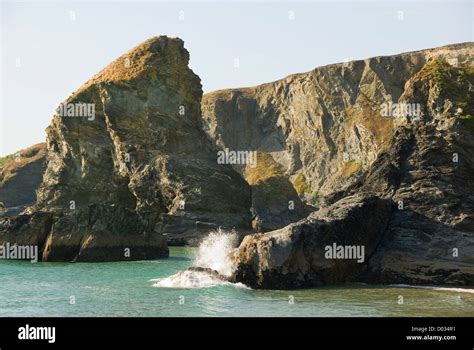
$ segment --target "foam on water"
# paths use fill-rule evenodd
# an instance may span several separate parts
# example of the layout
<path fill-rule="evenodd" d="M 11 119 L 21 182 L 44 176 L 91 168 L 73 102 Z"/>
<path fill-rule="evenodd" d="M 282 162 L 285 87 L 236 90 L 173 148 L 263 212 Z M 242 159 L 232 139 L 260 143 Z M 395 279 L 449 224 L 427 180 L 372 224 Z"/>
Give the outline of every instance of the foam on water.
<path fill-rule="evenodd" d="M 236 247 L 238 242 L 238 236 L 234 231 L 228 232 L 220 229 L 210 233 L 200 244 L 193 262 L 193 266 L 197 267 L 208 268 L 217 271 L 220 275 L 228 277 L 233 273 L 234 267 L 230 255 Z M 205 271 L 183 270 L 175 274 L 166 278 L 152 280 L 154 287 L 169 288 L 202 288 L 211 287 L 219 285 L 232 285 L 236 287 L 249 288 L 240 283 L 234 284 Z"/>
<path fill-rule="evenodd" d="M 225 282 L 205 272 L 192 271 L 188 270 L 183 270 L 176 273 L 176 274 L 166 278 L 154 280 L 150 280 L 157 282 L 152 286 L 156 287 L 169 288 L 199 288 L 210 287 L 223 284 Z"/>
<path fill-rule="evenodd" d="M 427 289 L 439 291 L 457 292 L 474 294 L 474 289 L 462 288 L 439 287 L 435 286 L 421 286 L 402 284 L 390 284 L 389 287 L 408 288 Z"/>
<path fill-rule="evenodd" d="M 160 279 L 149 280 L 155 282 L 152 287 L 167 288 L 205 288 L 212 287 L 220 285 L 230 285 L 239 288 L 249 288 L 243 284 L 239 283 L 232 283 L 218 278 L 208 273 L 200 271 L 183 270 L 169 277 Z"/>

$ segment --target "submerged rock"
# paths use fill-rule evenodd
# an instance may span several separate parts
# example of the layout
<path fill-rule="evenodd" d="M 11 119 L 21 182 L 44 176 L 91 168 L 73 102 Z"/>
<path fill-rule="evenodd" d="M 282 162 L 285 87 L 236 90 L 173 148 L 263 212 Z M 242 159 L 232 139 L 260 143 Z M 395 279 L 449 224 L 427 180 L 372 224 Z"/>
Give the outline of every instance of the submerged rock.
<path fill-rule="evenodd" d="M 217 271 L 210 268 L 200 267 L 191 267 L 187 269 L 186 270 L 186 271 L 199 272 L 203 272 L 208 274 L 219 280 L 223 281 L 227 281 L 228 279 L 227 277 L 220 274 Z"/>
<path fill-rule="evenodd" d="M 229 284 L 228 279 L 224 276 L 220 275 L 217 271 L 209 268 L 197 267 L 191 267 L 181 271 L 169 277 L 155 280 L 153 286 L 161 288 L 200 288 L 213 287 L 217 285 L 222 285 Z"/>

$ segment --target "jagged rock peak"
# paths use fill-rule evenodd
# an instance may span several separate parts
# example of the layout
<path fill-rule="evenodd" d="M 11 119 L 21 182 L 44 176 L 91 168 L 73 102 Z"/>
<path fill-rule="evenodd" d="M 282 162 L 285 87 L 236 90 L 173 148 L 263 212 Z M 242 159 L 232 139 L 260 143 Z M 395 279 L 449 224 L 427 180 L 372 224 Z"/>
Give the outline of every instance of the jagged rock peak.
<path fill-rule="evenodd" d="M 190 56 L 188 51 L 184 47 L 184 41 L 179 38 L 172 38 L 167 36 L 160 35 L 148 39 L 125 53 L 115 60 L 86 82 L 76 93 L 76 94 L 95 84 L 104 83 L 120 83 L 129 82 L 135 79 L 150 75 L 156 77 L 171 70 L 182 69 L 189 69 L 188 66 Z M 195 75 L 196 79 L 200 79 Z"/>

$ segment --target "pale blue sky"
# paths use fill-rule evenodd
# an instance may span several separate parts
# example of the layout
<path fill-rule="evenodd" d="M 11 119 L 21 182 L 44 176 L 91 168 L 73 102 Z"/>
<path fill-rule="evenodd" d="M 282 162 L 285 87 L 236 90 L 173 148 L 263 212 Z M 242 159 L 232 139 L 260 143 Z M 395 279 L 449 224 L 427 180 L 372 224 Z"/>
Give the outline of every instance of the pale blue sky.
<path fill-rule="evenodd" d="M 353 59 L 392 54 L 473 40 L 473 1 L 438 2 L 385 2 L 361 1 L 327 2 L 253 1 L 220 3 L 215 1 L 201 2 L 80 2 L 56 1 L 52 2 L 1 2 L 1 82 L 0 155 L 9 154 L 45 139 L 45 130 L 51 119 L 54 107 L 94 74 L 124 52 L 148 38 L 160 34 L 182 38 L 191 56 L 190 67 L 200 76 L 205 92 L 223 88 L 249 86 L 278 79 L 293 73 L 307 71 L 318 66 Z M 236 57 L 240 63 L 240 68 L 233 67 Z M 290 20 L 288 11 L 293 11 L 294 19 Z M 403 20 L 398 19 L 399 11 L 403 11 Z M 184 20 L 180 20 L 180 11 L 184 11 Z"/>

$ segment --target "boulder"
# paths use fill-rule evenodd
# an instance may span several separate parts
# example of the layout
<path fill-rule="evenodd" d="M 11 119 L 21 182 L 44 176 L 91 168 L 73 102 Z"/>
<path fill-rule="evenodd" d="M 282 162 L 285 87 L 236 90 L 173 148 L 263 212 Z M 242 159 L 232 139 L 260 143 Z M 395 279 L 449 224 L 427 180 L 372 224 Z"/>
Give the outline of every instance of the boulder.
<path fill-rule="evenodd" d="M 360 196 L 354 196 L 345 198 L 329 207 L 312 214 L 308 218 L 287 226 L 282 229 L 262 234 L 248 235 L 233 256 L 237 268 L 231 280 L 242 282 L 253 288 L 274 289 L 289 289 L 309 287 L 353 281 L 357 281 L 366 270 L 370 259 L 381 239 L 390 219 L 392 205 L 390 201 L 373 196 L 366 197 Z M 357 256 L 344 256 L 338 259 L 336 255 L 327 255 L 334 246 L 352 250 L 353 248 L 364 254 Z"/>

